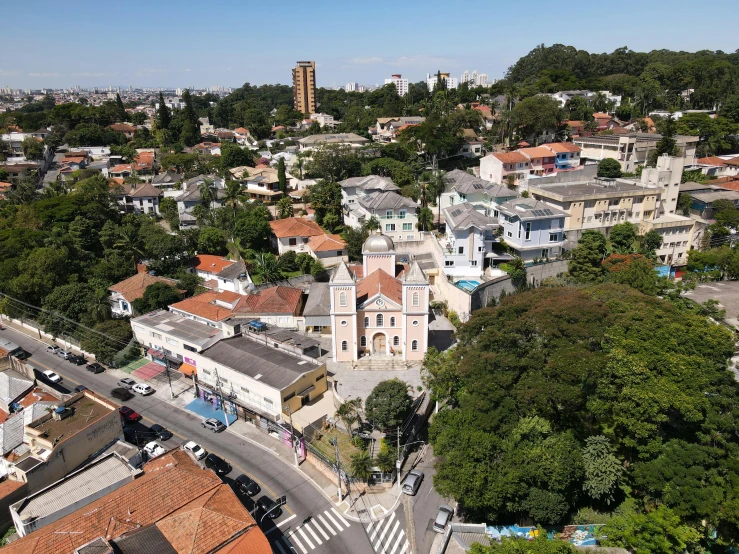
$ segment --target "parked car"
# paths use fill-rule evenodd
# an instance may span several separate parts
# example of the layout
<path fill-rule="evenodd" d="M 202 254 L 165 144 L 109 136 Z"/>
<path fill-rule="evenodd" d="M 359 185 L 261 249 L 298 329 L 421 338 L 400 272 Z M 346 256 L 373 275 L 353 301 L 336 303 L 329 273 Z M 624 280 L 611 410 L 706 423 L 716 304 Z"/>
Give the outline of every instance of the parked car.
<path fill-rule="evenodd" d="M 448 524 L 451 520 L 454 512 L 452 508 L 446 505 L 439 506 L 439 508 L 435 519 L 433 525 L 433 531 L 440 533 L 444 533 Z"/>
<path fill-rule="evenodd" d="M 418 470 L 411 470 L 405 479 L 402 486 L 402 490 L 405 494 L 412 495 L 416 494 L 424 478 L 424 473 Z"/>
<path fill-rule="evenodd" d="M 50 370 L 44 370 L 43 374 L 46 380 L 52 383 L 61 383 L 63 380 L 61 376 Z"/>
<path fill-rule="evenodd" d="M 30 353 L 21 348 L 19 348 L 9 353 L 19 360 L 24 360 L 30 357 Z"/>
<path fill-rule="evenodd" d="M 86 370 L 95 373 L 93 374 L 97 374 L 101 373 L 105 371 L 105 369 L 101 364 L 97 363 L 91 363 L 86 365 Z"/>
<path fill-rule="evenodd" d="M 239 492 L 252 496 L 258 494 L 261 490 L 260 486 L 252 479 L 246 475 L 240 474 L 234 481 L 235 486 Z"/>
<path fill-rule="evenodd" d="M 150 427 L 150 431 L 156 435 L 160 440 L 164 441 L 169 440 L 173 436 L 172 432 L 171 432 L 159 424 L 155 424 Z"/>
<path fill-rule="evenodd" d="M 167 452 L 165 449 L 155 441 L 151 441 L 144 446 L 143 450 L 147 455 L 150 459 L 161 455 Z"/>
<path fill-rule="evenodd" d="M 87 363 L 87 359 L 80 355 L 73 355 L 68 358 L 68 360 L 76 365 L 83 365 Z"/>
<path fill-rule="evenodd" d="M 136 381 L 130 378 L 122 378 L 117 382 L 118 386 L 127 389 L 131 389 L 135 384 L 136 386 Z"/>
<path fill-rule="evenodd" d="M 152 394 L 156 391 L 148 384 L 140 383 L 142 384 L 136 384 L 132 386 L 131 390 L 134 392 L 144 396 Z"/>
<path fill-rule="evenodd" d="M 199 445 L 193 441 L 189 441 L 182 446 L 187 451 L 191 452 L 197 460 L 201 460 L 203 458 L 207 456 L 207 451 Z"/>
<path fill-rule="evenodd" d="M 47 345 L 46 352 L 48 352 L 53 354 L 57 354 L 58 351 L 62 349 L 57 345 L 49 345 L 48 347 Z"/>
<path fill-rule="evenodd" d="M 142 416 L 132 409 L 126 406 L 122 406 L 119 408 L 119 412 L 122 418 L 127 422 L 136 422 L 142 419 Z"/>
<path fill-rule="evenodd" d="M 262 511 L 266 514 L 269 513 L 268 518 L 274 519 L 280 516 L 283 510 L 279 507 L 276 507 L 277 503 L 266 495 L 264 495 L 257 500 L 257 504 Z"/>
<path fill-rule="evenodd" d="M 250 321 L 248 325 L 249 329 L 256 332 L 262 332 L 267 330 L 267 324 L 263 322 L 259 321 Z"/>
<path fill-rule="evenodd" d="M 79 385 L 74 388 L 75 393 L 76 392 L 81 392 L 89 389 L 84 385 Z"/>
<path fill-rule="evenodd" d="M 215 418 L 208 418 L 201 423 L 204 428 L 212 430 L 214 432 L 220 432 L 226 429 L 226 427 L 223 422 Z"/>
<path fill-rule="evenodd" d="M 68 360 L 74 355 L 73 352 L 67 350 L 59 349 L 56 353 L 57 355 L 65 360 Z"/>
<path fill-rule="evenodd" d="M 119 400 L 124 401 L 129 400 L 135 396 L 130 391 L 125 388 L 116 388 L 111 390 L 111 396 Z"/>
<path fill-rule="evenodd" d="M 222 476 L 226 475 L 232 471 L 232 466 L 227 462 L 215 454 L 210 454 L 206 455 L 205 462 L 206 467 L 215 471 L 217 475 Z"/>

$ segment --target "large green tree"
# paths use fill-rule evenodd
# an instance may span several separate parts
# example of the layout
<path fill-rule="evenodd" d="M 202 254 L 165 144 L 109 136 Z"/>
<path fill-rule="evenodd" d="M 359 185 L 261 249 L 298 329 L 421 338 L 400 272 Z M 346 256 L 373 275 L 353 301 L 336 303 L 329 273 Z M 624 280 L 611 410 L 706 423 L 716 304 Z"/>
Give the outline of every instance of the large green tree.
<path fill-rule="evenodd" d="M 365 413 L 368 420 L 376 429 L 392 429 L 403 423 L 411 407 L 411 398 L 408 392 L 408 384 L 396 378 L 378 383 L 367 398 L 365 402 Z"/>
<path fill-rule="evenodd" d="M 568 265 L 569 273 L 576 281 L 585 283 L 598 281 L 602 278 L 603 272 L 601 263 L 605 256 L 606 252 L 606 240 L 604 236 L 597 231 L 588 230 L 583 232 L 582 236 L 578 242 L 578 246 L 572 251 L 570 260 Z"/>

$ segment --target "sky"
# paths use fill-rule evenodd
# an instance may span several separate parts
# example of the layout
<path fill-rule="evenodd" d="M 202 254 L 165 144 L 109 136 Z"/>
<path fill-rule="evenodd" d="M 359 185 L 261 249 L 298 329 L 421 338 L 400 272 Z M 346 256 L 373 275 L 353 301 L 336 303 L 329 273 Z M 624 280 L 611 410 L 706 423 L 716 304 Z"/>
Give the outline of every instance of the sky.
<path fill-rule="evenodd" d="M 466 70 L 489 74 L 489 79 L 502 78 L 507 68 L 539 44 L 562 43 L 592 52 L 611 52 L 622 45 L 641 52 L 655 49 L 735 51 L 739 46 L 735 31 L 736 0 L 712 0 L 710 15 L 688 0 L 626 0 L 600 8 L 601 3 L 571 4 L 547 1 L 462 3 L 449 0 L 301 1 L 259 2 L 240 0 L 163 2 L 159 0 L 115 2 L 77 0 L 71 4 L 45 0 L 31 0 L 3 9 L 5 23 L 0 41 L 0 88 L 54 88 L 102 86 L 178 87 L 239 86 L 243 84 L 291 84 L 291 69 L 297 60 L 315 60 L 318 87 L 344 86 L 349 81 L 367 85 L 380 84 L 393 73 L 400 73 L 414 83 L 439 70 L 459 77 Z"/>

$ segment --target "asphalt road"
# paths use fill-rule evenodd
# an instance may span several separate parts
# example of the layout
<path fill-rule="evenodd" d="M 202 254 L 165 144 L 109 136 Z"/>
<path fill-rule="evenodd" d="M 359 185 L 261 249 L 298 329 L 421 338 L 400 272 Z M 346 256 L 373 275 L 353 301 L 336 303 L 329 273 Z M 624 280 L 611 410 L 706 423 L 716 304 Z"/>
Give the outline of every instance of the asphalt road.
<path fill-rule="evenodd" d="M 334 554 L 375 552 L 366 531 L 361 524 L 342 519 L 338 510 L 310 482 L 280 459 L 253 445 L 234 433 L 227 431 L 215 434 L 202 428 L 200 417 L 173 406 L 154 396 L 142 397 L 138 395 L 125 403 L 143 416 L 142 424 L 147 426 L 158 422 L 176 435 L 162 444 L 169 450 L 192 439 L 208 451 L 218 454 L 234 467 L 227 480 L 244 473 L 256 480 L 262 490 L 256 497 L 266 494 L 274 499 L 284 495 L 288 498 L 282 516 L 272 520 L 266 517 L 261 525 L 277 554 L 307 554 L 311 552 Z M 18 331 L 9 328 L 0 332 L 30 353 L 29 363 L 40 371 L 51 369 L 64 378 L 62 386 L 71 389 L 80 384 L 118 404 L 121 403 L 109 397 L 111 389 L 116 388 L 117 378 L 106 373 L 96 374 L 86 371 L 85 366 L 77 366 L 45 351 L 45 345 Z M 251 499 L 241 497 L 249 511 L 255 510 Z M 258 511 L 255 516 L 258 520 L 262 517 Z"/>
<path fill-rule="evenodd" d="M 432 447 L 428 445 L 422 459 L 413 468 L 422 471 L 425 477 L 413 504 L 413 515 L 417 550 L 418 554 L 428 554 L 436 534 L 432 529 L 432 525 L 440 505 L 445 504 L 454 508 L 454 504 L 440 495 L 433 486 L 434 466 L 435 460 Z M 412 454 L 410 459 L 414 460 L 415 454 Z"/>

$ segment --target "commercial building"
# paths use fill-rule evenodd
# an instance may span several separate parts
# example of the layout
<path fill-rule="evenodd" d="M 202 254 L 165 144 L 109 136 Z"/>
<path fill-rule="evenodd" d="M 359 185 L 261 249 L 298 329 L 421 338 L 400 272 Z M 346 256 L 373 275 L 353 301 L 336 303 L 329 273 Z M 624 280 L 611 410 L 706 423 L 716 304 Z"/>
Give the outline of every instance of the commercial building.
<path fill-rule="evenodd" d="M 443 81 L 444 84 L 447 89 L 456 89 L 458 85 L 458 81 L 457 78 L 451 77 L 449 72 L 441 72 L 436 74 L 427 74 L 426 79 L 427 86 L 429 91 L 432 92 L 438 85 L 439 80 Z"/>
<path fill-rule="evenodd" d="M 394 74 L 389 78 L 384 79 L 384 85 L 390 84 L 394 84 L 396 88 L 398 95 L 402 97 L 406 95 L 408 91 L 408 78 L 404 79 L 401 74 Z"/>
<path fill-rule="evenodd" d="M 316 94 L 315 71 L 315 61 L 299 61 L 292 71 L 293 83 L 294 105 L 294 109 L 304 114 L 316 113 Z"/>

